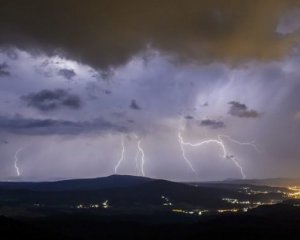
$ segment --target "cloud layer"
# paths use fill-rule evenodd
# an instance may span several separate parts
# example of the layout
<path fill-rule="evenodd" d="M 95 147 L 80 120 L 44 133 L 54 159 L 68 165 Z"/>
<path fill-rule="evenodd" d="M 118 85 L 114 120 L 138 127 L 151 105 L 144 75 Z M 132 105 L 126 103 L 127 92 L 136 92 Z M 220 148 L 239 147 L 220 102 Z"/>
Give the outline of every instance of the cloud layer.
<path fill-rule="evenodd" d="M 107 68 L 125 63 L 133 56 L 150 46 L 163 52 L 177 56 L 183 60 L 192 60 L 202 62 L 221 60 L 235 62 L 251 58 L 264 60 L 282 57 L 294 45 L 298 36 L 297 32 L 284 36 L 276 33 L 276 26 L 285 12 L 299 4 L 299 0 L 269 0 L 265 1 L 255 0 L 234 0 L 229 3 L 219 0 L 199 1 L 195 0 L 155 1 L 140 1 L 136 0 L 122 1 L 101 1 L 91 0 L 74 2 L 67 0 L 62 1 L 58 0 L 47 1 L 31 0 L 24 2 L 11 0 L 2 2 L 0 12 L 0 44 L 12 44 L 24 49 L 41 50 L 51 54 L 57 53 L 57 49 L 73 59 L 77 59 L 98 68 Z"/>
<path fill-rule="evenodd" d="M 25 118 L 21 116 L 9 117 L 0 116 L 0 131 L 23 135 L 70 135 L 87 134 L 91 133 L 96 134 L 111 132 L 125 132 L 128 130 L 124 127 L 101 119 L 90 120 L 92 121 L 77 122 L 64 120 L 46 119 L 37 119 Z"/>
<path fill-rule="evenodd" d="M 80 97 L 74 94 L 72 94 L 63 89 L 57 89 L 53 90 L 41 90 L 41 91 L 24 96 L 21 97 L 22 100 L 25 101 L 28 106 L 35 108 L 41 111 L 51 111 L 64 107 L 72 109 L 79 109 L 81 106 L 81 101 Z"/>

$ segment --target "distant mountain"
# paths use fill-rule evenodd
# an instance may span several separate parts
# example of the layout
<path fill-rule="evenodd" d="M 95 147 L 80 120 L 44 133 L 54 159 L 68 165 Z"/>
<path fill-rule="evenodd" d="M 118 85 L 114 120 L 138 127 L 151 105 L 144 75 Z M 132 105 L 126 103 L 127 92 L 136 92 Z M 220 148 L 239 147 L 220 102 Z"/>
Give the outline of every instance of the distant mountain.
<path fill-rule="evenodd" d="M 300 186 L 300 179 L 296 178 L 272 178 L 268 179 L 242 179 L 244 180 L 238 179 L 230 179 L 223 181 L 224 183 L 235 184 L 241 184 L 246 185 L 244 184 L 255 185 L 262 185 L 269 186 L 284 187 L 293 186 L 297 185 Z"/>
<path fill-rule="evenodd" d="M 172 208 L 187 209 L 208 209 L 233 208 L 233 204 L 223 200 L 225 198 L 238 199 L 242 201 L 248 201 L 255 202 L 259 201 L 268 202 L 272 199 L 277 200 L 281 200 L 283 195 L 271 189 L 269 194 L 260 194 L 250 195 L 245 192 L 240 190 L 241 186 L 234 182 L 231 184 L 226 183 L 189 184 L 134 176 L 122 175 L 112 175 L 112 176 L 88 179 L 76 179 L 51 182 L 0 182 L 0 206 L 28 206 L 26 207 L 38 206 L 49 207 L 57 209 L 73 209 L 80 205 L 85 206 L 95 205 L 100 206 L 107 201 L 110 207 L 109 211 L 123 212 L 130 211 L 143 211 L 148 212 L 164 210 Z"/>
<path fill-rule="evenodd" d="M 131 187 L 136 186 L 149 181 L 153 181 L 153 179 L 149 178 L 135 176 L 117 175 L 110 175 L 112 176 L 105 177 L 86 179 L 76 179 L 66 180 L 51 182 L 0 182 L 0 190 L 21 190 L 44 191 L 75 191 L 82 190 L 87 191 L 103 189 L 114 188 L 120 188 Z"/>
<path fill-rule="evenodd" d="M 79 204 L 101 204 L 107 200 L 113 209 L 122 209 L 126 211 L 129 209 L 138 209 L 148 211 L 153 208 L 166 208 L 167 206 L 193 208 L 201 208 L 230 207 L 228 203 L 222 200 L 223 197 L 227 197 L 243 199 L 248 198 L 245 194 L 225 189 L 221 189 L 206 187 L 198 187 L 187 184 L 141 177 L 118 175 L 91 179 L 78 179 L 53 182 L 0 182 L 0 205 L 12 204 L 17 205 L 24 204 L 30 206 L 37 204 L 45 206 L 76 206 Z"/>

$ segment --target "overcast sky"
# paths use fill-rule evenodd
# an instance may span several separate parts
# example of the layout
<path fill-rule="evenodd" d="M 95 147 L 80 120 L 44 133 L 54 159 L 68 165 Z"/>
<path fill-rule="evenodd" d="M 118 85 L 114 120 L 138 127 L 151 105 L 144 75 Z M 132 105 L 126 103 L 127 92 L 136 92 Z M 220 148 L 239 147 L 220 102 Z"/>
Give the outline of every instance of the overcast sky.
<path fill-rule="evenodd" d="M 0 179 L 10 179 L 18 176 L 16 166 L 20 172 L 20 179 L 32 179 L 47 180 L 55 178 L 76 178 L 104 176 L 116 173 L 138 175 L 175 180 L 217 180 L 231 178 L 300 177 L 300 5 L 299 0 L 242 0 L 223 1 L 219 0 L 196 1 L 190 0 L 115 1 L 27 0 L 0 0 Z M 200 145 L 205 140 L 211 141 Z"/>

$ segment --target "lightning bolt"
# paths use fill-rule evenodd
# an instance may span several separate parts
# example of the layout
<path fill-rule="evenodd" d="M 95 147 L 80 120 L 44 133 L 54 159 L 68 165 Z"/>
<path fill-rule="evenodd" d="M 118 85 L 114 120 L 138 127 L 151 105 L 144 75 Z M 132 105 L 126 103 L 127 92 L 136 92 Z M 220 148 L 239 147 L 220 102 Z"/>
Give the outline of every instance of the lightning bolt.
<path fill-rule="evenodd" d="M 236 140 L 231 137 L 227 135 L 220 135 L 217 137 L 221 138 L 225 138 L 234 143 L 242 146 L 251 146 L 255 151 L 259 153 L 260 152 L 262 151 L 256 146 L 254 141 L 248 142 L 241 142 L 237 140 Z"/>
<path fill-rule="evenodd" d="M 142 176 L 145 176 L 144 169 L 145 160 L 145 156 L 143 148 L 141 146 L 141 140 L 139 140 L 137 146 L 138 146 L 138 150 L 141 156 L 141 164 L 140 168 L 141 170 Z"/>
<path fill-rule="evenodd" d="M 144 151 L 141 145 L 142 140 L 136 135 L 134 135 L 137 140 L 137 152 L 135 158 L 136 167 L 138 170 L 139 174 L 141 173 L 142 176 L 145 176 L 144 168 L 145 160 L 145 156 Z M 125 158 L 125 150 L 124 137 L 122 134 L 121 141 L 121 155 L 119 160 L 116 165 L 114 169 L 115 174 L 117 174 L 118 170 L 119 167 L 124 160 Z M 140 160 L 140 168 L 139 165 L 139 158 Z"/>
<path fill-rule="evenodd" d="M 18 168 L 18 163 L 19 159 L 18 158 L 18 154 L 24 150 L 23 148 L 19 148 L 15 153 L 14 158 L 15 158 L 14 167 L 16 170 L 17 175 L 19 178 L 20 174 L 19 167 Z"/>
<path fill-rule="evenodd" d="M 237 168 L 239 168 L 241 174 L 244 180 L 246 177 L 246 176 L 242 167 L 237 160 L 233 155 L 230 156 L 225 157 L 228 159 L 229 159 L 234 163 Z"/>
<path fill-rule="evenodd" d="M 138 174 L 142 173 L 142 176 L 145 176 L 144 169 L 145 160 L 145 156 L 143 148 L 141 146 L 141 142 L 142 140 L 136 135 L 134 135 L 137 140 L 137 152 L 135 158 L 136 167 L 138 171 Z M 139 163 L 138 161 L 140 158 L 140 166 L 139 168 Z"/>
<path fill-rule="evenodd" d="M 181 149 L 183 159 L 184 159 L 192 171 L 196 174 L 198 174 L 197 173 L 191 162 L 186 155 L 184 146 L 197 147 L 199 147 L 208 144 L 217 144 L 221 149 L 223 153 L 222 156 L 223 158 L 231 160 L 233 163 L 239 170 L 243 179 L 247 178 L 242 167 L 238 161 L 233 155 L 229 155 L 223 140 L 222 138 L 225 138 L 234 143 L 240 145 L 247 145 L 253 147 L 258 153 L 259 151 L 257 147 L 252 140 L 252 142 L 241 142 L 234 139 L 229 136 L 225 135 L 219 135 L 217 139 L 209 139 L 205 140 L 195 143 L 185 142 L 183 139 L 181 132 L 181 131 L 185 129 L 181 127 L 178 132 L 178 139 Z"/>
<path fill-rule="evenodd" d="M 136 168 L 138 172 L 138 174 L 140 174 L 140 170 L 138 160 L 140 158 L 138 158 L 140 154 L 139 148 L 138 150 L 137 148 L 136 157 L 135 155 L 135 160 Z"/>
<path fill-rule="evenodd" d="M 187 157 L 185 153 L 184 145 L 186 144 L 183 140 L 180 130 L 178 133 L 178 138 L 180 145 L 182 153 L 182 156 L 183 158 L 186 162 L 192 171 L 197 175 L 197 173 L 192 164 Z"/>
<path fill-rule="evenodd" d="M 117 174 L 118 170 L 119 167 L 122 162 L 123 162 L 125 154 L 125 146 L 124 141 L 124 137 L 122 134 L 121 141 L 121 146 L 122 150 L 121 151 L 121 155 L 119 160 L 114 169 L 115 174 Z"/>

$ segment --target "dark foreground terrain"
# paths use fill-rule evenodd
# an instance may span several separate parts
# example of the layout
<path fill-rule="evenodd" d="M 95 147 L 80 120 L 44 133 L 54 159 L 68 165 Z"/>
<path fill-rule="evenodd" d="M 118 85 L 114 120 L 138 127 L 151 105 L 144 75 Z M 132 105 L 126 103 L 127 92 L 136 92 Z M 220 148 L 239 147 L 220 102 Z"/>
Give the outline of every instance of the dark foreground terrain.
<path fill-rule="evenodd" d="M 182 217 L 173 220 L 173 222 L 160 223 L 156 223 L 156 218 L 169 218 L 172 216 L 166 216 L 156 215 L 150 216 L 134 215 L 107 217 L 103 217 L 86 214 L 74 214 L 61 215 L 43 218 L 16 220 L 2 217 L 0 219 L 1 239 L 299 239 L 300 213 L 299 209 L 296 209 L 285 206 L 276 206 L 276 209 L 266 209 L 260 214 L 235 215 L 217 216 L 206 219 L 193 220 Z"/>
<path fill-rule="evenodd" d="M 296 191 L 284 184 L 272 184 L 272 187 L 254 182 L 235 182 L 229 181 L 217 183 L 176 183 L 167 181 L 127 176 L 112 176 L 103 178 L 78 180 L 72 180 L 44 183 L 28 183 L 6 182 L 0 183 L 0 229 L 1 239 L 164 239 L 299 239 L 300 219 L 300 203 L 298 199 L 294 198 Z"/>

